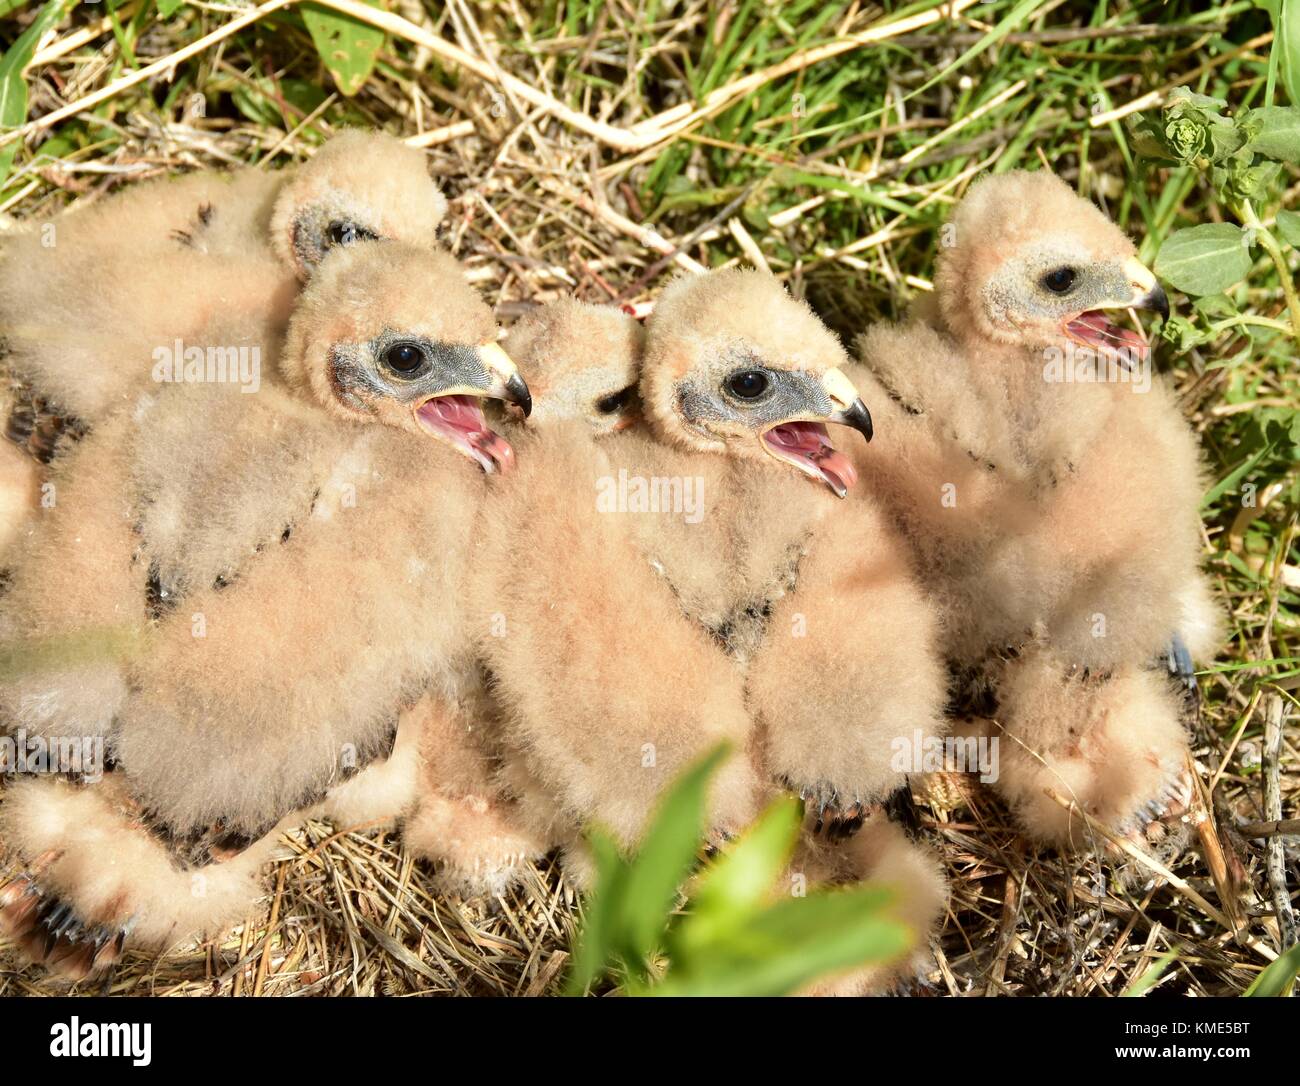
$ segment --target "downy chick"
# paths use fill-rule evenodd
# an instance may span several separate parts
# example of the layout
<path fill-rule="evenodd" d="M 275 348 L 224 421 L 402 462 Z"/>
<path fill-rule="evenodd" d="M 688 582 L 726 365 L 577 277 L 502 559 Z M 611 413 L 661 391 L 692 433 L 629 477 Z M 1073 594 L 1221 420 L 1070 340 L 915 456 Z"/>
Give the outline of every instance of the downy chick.
<path fill-rule="evenodd" d="M 892 737 L 936 728 L 944 682 L 930 645 L 932 614 L 912 581 L 897 544 L 878 517 L 836 499 L 853 484 L 853 467 L 830 443 L 825 422 L 844 422 L 870 434 L 866 409 L 835 368 L 843 355 L 832 336 L 770 277 L 731 272 L 678 283 L 662 296 L 651 319 L 639 392 L 647 426 L 622 431 L 592 447 L 580 433 L 541 433 L 521 461 L 532 478 L 521 499 L 507 486 L 487 508 L 494 550 L 477 610 L 498 635 L 484 640 L 509 733 L 521 749 L 502 769 L 524 809 L 549 812 L 542 831 L 562 848 L 566 871 L 581 884 L 591 876 L 579 830 L 591 818 L 634 840 L 663 786 L 682 765 L 723 736 L 737 747 L 713 795 L 713 832 L 733 832 L 782 781 L 810 799 L 809 823 L 857 816 L 858 808 L 891 794 L 904 778 L 891 764 Z M 897 911 L 923 938 L 943 913 L 945 882 L 932 856 L 878 815 L 842 848 L 808 834 L 794 869 L 814 883 L 882 879 L 899 890 Z M 897 976 L 876 971 L 843 978 L 836 991 L 876 990 Z M 859 543 L 866 532 L 878 533 L 878 550 L 864 563 Z M 699 497 L 698 507 L 672 501 L 673 486 Z M 660 495 L 637 506 L 638 486 Z"/>
<path fill-rule="evenodd" d="M 286 342 L 284 368 L 290 382 L 335 418 L 313 416 L 313 437 L 335 431 L 310 473 L 311 483 L 268 488 L 260 477 L 243 486 L 221 461 L 235 456 L 268 472 L 289 435 L 272 432 L 262 449 L 234 446 L 215 432 L 221 452 L 188 481 L 183 506 L 190 519 L 216 501 L 242 518 L 229 539 L 260 548 L 232 565 L 217 558 L 170 567 L 163 555 L 208 552 L 166 534 L 187 517 L 170 516 L 155 495 L 144 523 L 164 591 L 176 601 L 174 614 L 155 628 L 147 654 L 133 669 L 135 692 L 123 711 L 115 743 L 126 770 L 164 822 L 184 832 L 218 820 L 255 833 L 323 791 L 351 761 L 363 766 L 391 743 L 396 711 L 436 680 L 451 682 L 448 663 L 466 656 L 459 591 L 478 546 L 473 527 L 485 475 L 510 470 L 514 448 L 486 424 L 484 397 L 532 408 L 528 387 L 499 345 L 491 312 L 464 280 L 453 258 L 391 243 L 368 242 L 330 257 L 304 292 Z M 153 441 L 142 468 L 165 473 L 178 433 L 145 416 Z M 196 788 L 186 764 L 207 766 L 206 788 Z M 204 637 L 192 636 L 193 615 L 204 618 Z"/>
<path fill-rule="evenodd" d="M 485 684 L 454 702 L 430 694 L 415 708 L 422 721 L 420 782 L 415 808 L 402 824 L 403 845 L 414 854 L 439 863 L 439 881 L 448 890 L 465 895 L 502 892 L 529 861 L 539 858 L 554 846 L 571 843 L 573 834 L 558 816 L 554 802 L 505 740 L 497 701 Z M 502 347 L 528 376 L 535 402 L 528 429 L 543 435 L 548 428 L 573 422 L 598 439 L 636 422 L 636 386 L 644 337 L 639 322 L 616 308 L 563 299 L 535 309 L 513 325 Z"/>
<path fill-rule="evenodd" d="M 947 907 L 946 883 L 934 855 L 888 821 L 880 807 L 905 781 L 896 744 L 942 734 L 945 681 L 939 654 L 936 614 L 914 577 L 907 548 L 880 508 L 868 501 L 835 502 L 855 486 L 853 462 L 833 449 L 824 424 L 815 415 L 789 418 L 780 362 L 789 359 L 818 374 L 817 363 L 798 352 L 805 345 L 828 364 L 844 364 L 837 344 L 806 307 L 793 302 L 775 280 L 757 273 L 716 273 L 704 280 L 686 281 L 664 296 L 651 319 L 642 387 L 649 424 L 659 439 L 706 455 L 722 450 L 731 462 L 733 562 L 739 560 L 745 605 L 719 630 L 721 643 L 745 677 L 745 703 L 755 728 L 752 756 L 763 777 L 796 792 L 807 804 L 805 832 L 793 867 L 813 882 L 846 883 L 870 878 L 891 884 L 896 894 L 893 912 L 916 931 L 920 949 Z M 729 357 L 732 366 L 714 364 L 713 375 L 751 414 L 748 431 L 727 429 L 724 450 L 714 444 L 724 423 L 684 406 L 702 385 L 688 375 L 708 359 Z M 848 422 L 871 440 L 874 430 L 855 388 L 835 371 L 820 371 L 835 412 L 826 421 Z M 909 963 L 896 970 L 860 970 L 816 990 L 859 993 L 882 990 L 900 977 Z M 872 459 L 877 449 L 850 442 L 858 459 Z M 761 574 L 766 563 L 787 575 L 779 584 Z M 748 330 L 751 345 L 735 353 L 735 338 Z M 826 827 L 834 839 L 857 828 L 851 840 L 828 842 L 821 835 Z"/>
<path fill-rule="evenodd" d="M 777 281 L 759 273 L 734 272 L 681 282 L 664 295 L 651 321 L 642 386 L 649 425 L 659 440 L 678 448 L 725 454 L 732 505 L 726 512 L 730 539 L 719 557 L 736 572 L 735 601 L 716 632 L 745 673 L 748 705 L 759 728 L 767 769 L 820 812 L 847 813 L 887 797 L 902 781 L 889 765 L 893 737 L 938 728 L 943 685 L 934 645 L 933 613 L 912 577 L 905 549 L 871 502 L 839 503 L 857 478 L 851 461 L 832 447 L 823 420 L 854 425 L 870 440 L 872 424 L 858 393 L 837 367 L 846 361 L 838 343 L 806 307 L 791 300 Z M 672 564 L 688 576 L 701 562 L 681 555 Z M 811 486 L 788 468 L 825 485 Z M 687 581 L 672 573 L 674 586 Z"/>
<path fill-rule="evenodd" d="M 765 769 L 818 804 L 869 802 L 891 792 L 901 778 L 887 768 L 896 714 L 922 729 L 933 724 L 942 688 L 937 665 L 924 663 L 930 616 L 903 563 L 885 554 L 890 538 L 872 517 L 836 500 L 853 482 L 853 466 L 831 445 L 824 423 L 846 423 L 870 435 L 867 410 L 839 369 L 843 350 L 806 307 L 792 301 L 776 281 L 757 273 L 726 272 L 676 283 L 661 297 L 649 324 L 640 395 L 648 425 L 593 444 L 580 432 L 540 436 L 522 476 L 490 505 L 494 557 L 478 607 L 485 627 L 494 615 L 505 634 L 484 640 L 485 652 L 531 766 L 577 822 L 596 817 L 625 840 L 634 840 L 661 787 L 683 766 L 722 737 L 751 754 L 751 709 L 761 724 Z M 827 597 L 870 589 L 878 594 L 883 644 L 869 646 L 882 676 L 899 670 L 904 687 L 894 692 L 842 647 L 790 645 L 767 629 L 795 631 L 798 617 L 784 599 L 798 582 L 814 638 L 831 642 L 849 632 L 851 608 Z M 716 799 L 718 825 L 727 829 L 748 818 L 762 786 L 749 759 L 738 756 L 724 769 Z M 840 514 L 881 532 L 881 556 L 868 570 L 833 567 L 846 552 L 835 540 Z M 825 711 L 845 715 L 851 690 L 856 718 L 842 735 Z M 920 667 L 896 668 L 891 653 L 922 657 Z"/>
<path fill-rule="evenodd" d="M 1199 569 L 1201 475 L 1196 444 L 1169 390 L 1151 371 L 1147 342 L 1110 321 L 1107 311 L 1135 307 L 1168 312 L 1165 295 L 1119 228 L 1052 174 L 1013 172 L 973 185 L 946 228 L 927 313 L 902 325 L 873 327 L 859 342 L 864 365 L 854 376 L 882 402 L 882 453 L 863 462 L 868 495 L 889 505 L 933 580 L 932 597 L 944 608 L 945 649 L 959 676 L 975 675 L 997 687 L 1003 726 L 1001 784 L 1032 834 L 1064 841 L 1079 826 L 1042 794 L 1044 785 L 1072 794 L 1083 807 L 1115 828 L 1128 828 L 1178 790 L 1185 748 L 1174 694 L 1150 668 L 1176 641 L 1199 659 L 1214 651 L 1219 621 Z"/>
<path fill-rule="evenodd" d="M 451 889 L 470 894 L 503 890 L 525 860 L 542 855 L 552 842 L 532 829 L 496 781 L 498 757 L 491 728 L 492 705 L 471 681 L 457 700 L 430 693 L 401 715 L 393 754 L 329 790 L 323 801 L 285 816 L 268 834 L 253 842 L 228 838 L 187 848 L 184 855 L 135 822 L 141 818 L 137 802 L 124 793 L 120 774 L 111 789 L 75 789 L 63 782 L 27 782 L 10 793 L 4 808 L 4 840 L 22 855 L 45 861 L 7 887 L 9 928 L 16 928 L 30 955 L 77 980 L 102 967 L 119 955 L 127 932 L 133 945 L 161 948 L 188 935 L 209 935 L 248 911 L 260 890 L 256 869 L 277 854 L 276 842 L 285 831 L 312 817 L 326 816 L 342 826 L 395 818 L 410 808 L 402 828 L 404 847 L 442 863 L 442 881 Z M 542 384 L 559 402 L 538 403 L 537 415 L 548 419 L 561 415 L 585 420 L 595 434 L 626 423 L 626 398 L 616 396 L 634 382 L 641 335 L 637 323 L 615 310 L 565 301 L 544 309 L 517 324 L 504 346 L 543 376 Z M 57 826 L 69 853 L 48 873 L 51 826 Z M 202 901 L 191 900 L 190 888 L 197 877 L 208 890 Z M 50 917 L 69 926 L 51 941 Z M 109 868 L 99 862 L 105 853 L 124 857 Z M 94 849 L 81 847 L 84 838 L 93 838 Z"/>
<path fill-rule="evenodd" d="M 154 351 L 201 334 L 219 321 L 241 314 L 265 314 L 284 327 L 299 287 L 329 250 L 363 239 L 392 238 L 431 248 L 447 203 L 428 173 L 422 153 L 385 134 L 349 131 L 332 138 L 304 165 L 272 174 L 251 167 L 228 174 L 208 172 L 136 185 L 83 211 L 32 224 L 0 248 L 0 327 L 5 331 L 8 370 L 55 411 L 93 424 L 117 406 L 130 402 L 148 380 Z"/>
<path fill-rule="evenodd" d="M 168 385 L 100 429 L 75 451 L 81 475 L 33 536 L 27 560 L 17 567 L 15 593 L 4 601 L 10 645 L 35 625 L 76 635 L 79 600 L 92 630 L 106 608 L 137 651 L 104 653 L 92 663 L 101 682 L 98 699 L 84 698 L 84 662 L 66 658 L 11 685 L 9 702 L 37 726 L 108 737 L 119 764 L 112 776 L 151 825 L 172 835 L 175 849 L 204 858 L 230 838 L 255 838 L 391 747 L 396 714 L 432 683 L 454 688 L 460 658 L 467 655 L 456 592 L 474 548 L 473 524 L 485 469 L 502 470 L 514 460 L 510 444 L 487 428 L 478 400 L 486 395 L 529 407 L 528 389 L 498 345 L 490 312 L 464 281 L 450 257 L 387 242 L 370 242 L 332 255 L 301 297 L 283 361 L 292 382 L 327 402 L 264 388 L 251 398 L 228 386 Z M 114 917 L 78 908 L 87 856 L 51 841 L 45 850 L 25 811 L 44 811 L 57 783 L 40 779 L 17 786 L 5 806 L 9 840 L 24 842 L 24 859 L 35 863 L 50 850 L 60 854 L 40 871 L 41 892 L 70 902 L 85 931 L 125 925 L 150 901 L 125 860 L 117 873 Z M 176 915 L 156 915 L 139 932 L 186 931 Z M 117 822 L 136 850 L 150 831 Z M 315 380 L 315 366 L 327 368 L 333 380 Z M 68 581 L 71 566 L 86 579 Z M 112 825 L 97 827 L 99 844 Z"/>

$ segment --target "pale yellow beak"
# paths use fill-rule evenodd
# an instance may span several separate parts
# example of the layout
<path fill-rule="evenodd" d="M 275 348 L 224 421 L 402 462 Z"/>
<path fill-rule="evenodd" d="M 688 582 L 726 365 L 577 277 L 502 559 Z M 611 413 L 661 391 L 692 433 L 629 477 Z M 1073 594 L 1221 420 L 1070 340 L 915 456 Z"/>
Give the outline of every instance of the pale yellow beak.
<path fill-rule="evenodd" d="M 527 385 L 510 356 L 496 342 L 481 345 L 478 349 L 479 357 L 493 379 L 491 385 L 482 394 L 517 404 L 521 409 L 525 417 L 531 415 L 532 399 Z"/>
<path fill-rule="evenodd" d="M 1167 295 L 1151 271 L 1133 256 L 1124 262 L 1124 270 L 1132 291 L 1128 298 L 1115 300 L 1114 308 L 1137 308 L 1154 310 L 1167 319 L 1169 315 L 1169 308 Z"/>
<path fill-rule="evenodd" d="M 828 418 L 829 422 L 850 426 L 860 432 L 866 441 L 870 442 L 873 435 L 873 427 L 870 414 L 853 384 L 845 374 L 837 368 L 831 368 L 822 375 L 821 382 L 833 406 L 833 412 Z"/>

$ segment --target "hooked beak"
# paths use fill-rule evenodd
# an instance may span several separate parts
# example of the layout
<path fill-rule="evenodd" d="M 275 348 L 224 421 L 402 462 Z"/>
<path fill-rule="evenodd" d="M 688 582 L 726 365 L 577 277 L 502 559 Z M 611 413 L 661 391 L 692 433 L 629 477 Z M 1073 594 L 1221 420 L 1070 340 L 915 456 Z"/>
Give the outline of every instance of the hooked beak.
<path fill-rule="evenodd" d="M 445 389 L 412 407 L 418 428 L 439 438 L 476 462 L 488 474 L 505 473 L 514 466 L 514 451 L 509 442 L 487 425 L 480 402 L 484 398 L 498 399 L 519 405 L 526 417 L 531 413 L 532 403 L 530 392 L 514 363 L 502 348 L 492 342 L 478 347 L 478 355 L 488 374 L 486 386 L 464 384 Z"/>
<path fill-rule="evenodd" d="M 1126 308 L 1148 309 L 1157 312 L 1163 319 L 1168 319 L 1170 311 L 1167 295 L 1152 273 L 1134 257 L 1130 257 L 1125 263 L 1124 268 L 1132 288 L 1132 295 L 1119 305 Z"/>
<path fill-rule="evenodd" d="M 532 413 L 532 399 L 527 384 L 519 373 L 514 362 L 497 343 L 487 343 L 478 348 L 479 357 L 492 378 L 492 382 L 483 394 L 490 397 L 504 400 L 518 405 L 526 418 Z"/>
<path fill-rule="evenodd" d="M 844 373 L 837 368 L 831 368 L 822 376 L 822 384 L 832 403 L 835 412 L 828 417 L 828 422 L 850 426 L 859 431 L 867 442 L 871 442 L 873 435 L 873 427 L 870 413 L 852 383 Z"/>
<path fill-rule="evenodd" d="M 1123 269 L 1128 283 L 1128 293 L 1103 300 L 1093 308 L 1066 320 L 1062 326 L 1063 334 L 1076 343 L 1110 357 L 1123 369 L 1132 372 L 1135 362 L 1146 359 L 1150 349 L 1148 341 L 1136 331 L 1118 326 L 1106 316 L 1106 310 L 1142 308 L 1156 311 L 1166 320 L 1169 315 L 1169 305 L 1166 293 L 1149 270 L 1133 256 L 1124 261 Z"/>
<path fill-rule="evenodd" d="M 771 427 L 761 435 L 762 444 L 769 454 L 791 465 L 803 473 L 821 481 L 839 497 L 844 499 L 857 478 L 857 472 L 849 458 L 833 447 L 823 422 L 797 418 Z M 874 434 L 870 414 L 849 379 L 839 369 L 830 369 L 822 376 L 821 383 L 832 404 L 832 410 L 825 417 L 825 422 L 850 426 L 859 431 L 868 442 Z"/>

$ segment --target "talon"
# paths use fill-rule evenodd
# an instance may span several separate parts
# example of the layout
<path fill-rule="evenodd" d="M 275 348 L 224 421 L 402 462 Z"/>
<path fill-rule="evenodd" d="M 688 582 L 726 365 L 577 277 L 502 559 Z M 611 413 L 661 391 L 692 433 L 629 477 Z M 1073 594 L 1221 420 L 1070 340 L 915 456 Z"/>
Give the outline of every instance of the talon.
<path fill-rule="evenodd" d="M 23 876 L 6 886 L 0 901 L 0 929 L 18 939 L 31 927 L 33 916 L 41 901 L 40 895 L 31 879 Z"/>
<path fill-rule="evenodd" d="M 108 938 L 103 945 L 96 953 L 93 959 L 91 967 L 91 972 L 97 972 L 113 965 L 119 960 L 123 951 L 126 934 L 125 930 L 119 930 L 115 937 Z"/>

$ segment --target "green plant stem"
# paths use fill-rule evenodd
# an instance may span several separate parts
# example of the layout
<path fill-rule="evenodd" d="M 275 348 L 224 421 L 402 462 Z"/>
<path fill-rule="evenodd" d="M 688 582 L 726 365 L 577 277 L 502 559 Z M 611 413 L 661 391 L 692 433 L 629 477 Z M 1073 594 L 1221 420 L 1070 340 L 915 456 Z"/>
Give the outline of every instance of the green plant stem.
<path fill-rule="evenodd" d="M 1278 271 L 1280 281 L 1290 314 L 1291 334 L 1300 345 L 1300 296 L 1297 292 L 1284 252 L 1270 231 L 1262 224 L 1249 201 L 1243 201 L 1238 210 L 1238 214 L 1244 226 L 1254 231 L 1256 239 L 1269 255 Z"/>
<path fill-rule="evenodd" d="M 1262 327 L 1281 332 L 1289 335 L 1293 334 L 1292 325 L 1286 321 L 1247 314 L 1242 314 L 1211 325 L 1210 331 L 1216 334 L 1231 328 L 1246 325 Z"/>

